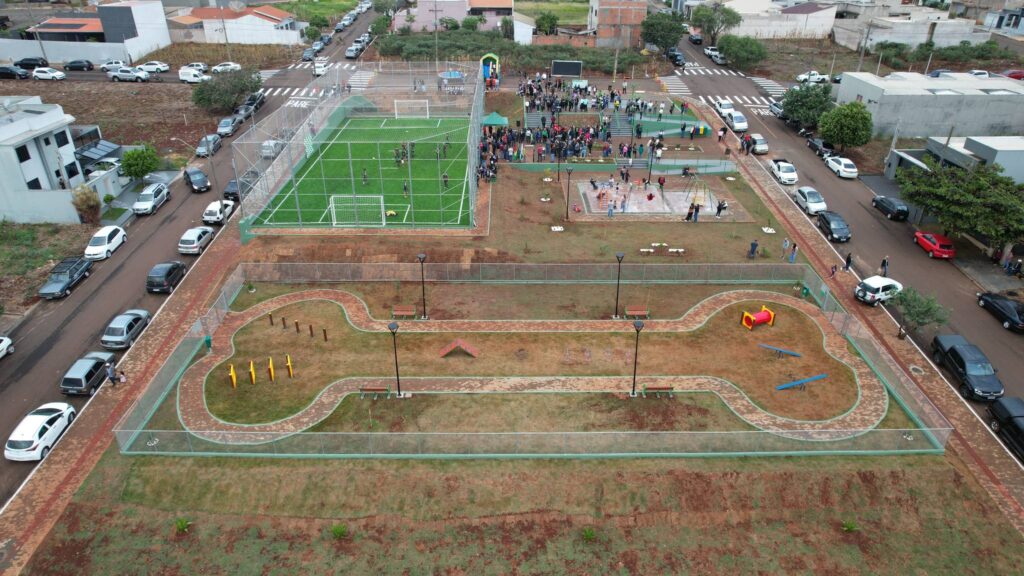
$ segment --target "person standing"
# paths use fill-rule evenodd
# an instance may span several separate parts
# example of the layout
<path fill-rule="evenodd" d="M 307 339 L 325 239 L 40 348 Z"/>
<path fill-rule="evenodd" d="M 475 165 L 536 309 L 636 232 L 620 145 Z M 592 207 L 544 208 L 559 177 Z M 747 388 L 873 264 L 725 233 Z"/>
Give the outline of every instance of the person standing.
<path fill-rule="evenodd" d="M 664 191 L 664 187 L 666 180 L 665 176 L 661 175 L 663 176 L 659 176 L 658 181 L 659 191 L 663 193 Z"/>
<path fill-rule="evenodd" d="M 112 363 L 108 362 L 105 365 L 106 374 L 109 381 L 112 387 L 116 386 L 118 382 L 116 373 Z"/>
<path fill-rule="evenodd" d="M 407 198 L 409 197 L 408 186 L 408 181 L 403 181 L 403 195 L 406 199 Z"/>
<path fill-rule="evenodd" d="M 845 272 L 849 272 L 851 270 L 852 266 L 852 252 L 848 252 L 846 256 L 844 265 L 843 269 Z"/>
<path fill-rule="evenodd" d="M 784 260 L 787 256 L 788 251 L 790 247 L 790 239 L 787 237 L 785 237 L 782 243 L 782 257 Z"/>
<path fill-rule="evenodd" d="M 443 185 L 444 183 L 444 189 L 447 190 L 448 188 L 449 181 L 449 177 L 445 171 L 442 175 Z"/>
<path fill-rule="evenodd" d="M 830 272 L 829 279 L 834 279 L 835 276 L 837 272 L 838 267 L 836 264 L 832 264 Z"/>
<path fill-rule="evenodd" d="M 759 245 L 758 240 L 756 239 L 751 242 L 749 251 L 747 257 L 752 259 L 756 258 Z"/>
<path fill-rule="evenodd" d="M 362 170 L 362 182 L 364 186 L 368 184 L 368 176 L 367 171 L 364 167 Z"/>
<path fill-rule="evenodd" d="M 716 216 L 715 214 L 716 219 L 720 219 L 723 212 L 728 206 L 727 202 L 723 199 L 718 202 L 716 209 Z"/>
<path fill-rule="evenodd" d="M 127 380 L 126 374 L 125 374 L 124 370 L 120 370 L 118 374 L 118 383 L 122 384 L 122 385 L 126 384 Z"/>
<path fill-rule="evenodd" d="M 692 221 L 694 216 L 695 204 L 691 202 L 685 219 L 686 222 L 690 222 Z"/>
<path fill-rule="evenodd" d="M 699 221 L 699 213 L 702 206 L 699 202 L 694 205 L 693 222 L 696 223 Z"/>
<path fill-rule="evenodd" d="M 881 276 L 886 277 L 888 276 L 889 266 L 889 258 L 887 254 L 881 261 L 880 268 Z"/>
<path fill-rule="evenodd" d="M 793 243 L 792 247 L 790 251 L 788 260 L 790 264 L 794 264 L 798 251 L 798 247 L 796 243 Z"/>

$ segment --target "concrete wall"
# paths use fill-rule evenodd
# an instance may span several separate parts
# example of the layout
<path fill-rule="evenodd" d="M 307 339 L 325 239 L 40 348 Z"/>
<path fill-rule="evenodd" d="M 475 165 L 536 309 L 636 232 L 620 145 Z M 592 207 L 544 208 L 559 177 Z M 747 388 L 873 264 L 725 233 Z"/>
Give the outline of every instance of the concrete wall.
<path fill-rule="evenodd" d="M 533 41 L 533 37 L 534 27 L 526 23 L 515 20 L 513 21 L 514 33 L 514 41 L 521 45 L 531 45 Z"/>
<path fill-rule="evenodd" d="M 22 58 L 44 56 L 52 64 L 56 64 L 77 59 L 87 59 L 97 63 L 110 59 L 116 59 L 129 60 L 129 55 L 124 44 L 116 43 L 88 43 L 47 41 L 39 42 L 32 40 L 0 39 L 0 52 L 8 63 Z"/>
<path fill-rule="evenodd" d="M 4 219 L 19 223 L 42 223 L 47 222 L 67 224 L 76 224 L 81 222 L 71 202 L 71 190 L 36 190 L 20 189 L 18 190 L 0 190 L 0 219 Z"/>
<path fill-rule="evenodd" d="M 973 21 L 962 19 L 940 20 L 910 20 L 902 21 L 885 18 L 872 20 L 870 24 L 856 20 L 836 20 L 834 26 L 835 42 L 854 51 L 859 49 L 866 33 L 868 49 L 872 49 L 880 42 L 891 42 L 905 44 L 913 48 L 931 39 L 937 47 L 955 46 L 965 41 L 975 44 L 987 41 L 991 36 L 990 32 L 976 29 Z"/>
<path fill-rule="evenodd" d="M 150 53 L 170 45 L 171 41 L 163 6 L 160 2 L 140 2 L 130 5 L 132 15 L 138 35 L 125 41 L 126 48 L 133 59 L 141 59 Z M 100 7 L 99 12 L 106 12 L 106 8 Z M 109 8 L 122 8 L 116 5 Z"/>
<path fill-rule="evenodd" d="M 297 30 L 283 30 L 275 29 L 271 23 L 259 17 L 248 15 L 240 18 L 227 20 L 204 20 L 203 25 L 205 42 L 215 43 L 252 44 L 280 44 L 289 45 L 301 43 L 301 32 Z"/>
<path fill-rule="evenodd" d="M 539 34 L 533 37 L 533 44 L 538 45 L 565 45 L 577 47 L 595 47 L 597 38 L 592 35 L 583 35 L 579 36 L 573 35 L 545 35 Z"/>
<path fill-rule="evenodd" d="M 760 38 L 824 38 L 828 36 L 833 27 L 836 10 L 834 6 L 826 10 L 810 14 L 783 14 L 745 15 L 741 24 L 735 28 L 728 30 L 727 34 Z"/>

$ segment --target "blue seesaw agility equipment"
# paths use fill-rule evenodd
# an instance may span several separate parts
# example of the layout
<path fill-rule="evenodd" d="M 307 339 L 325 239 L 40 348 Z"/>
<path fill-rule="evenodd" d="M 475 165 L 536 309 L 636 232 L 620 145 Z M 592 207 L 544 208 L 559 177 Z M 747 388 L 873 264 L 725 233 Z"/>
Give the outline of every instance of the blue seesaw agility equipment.
<path fill-rule="evenodd" d="M 775 352 L 778 358 L 781 358 L 785 355 L 796 357 L 801 357 L 801 354 L 793 351 L 784 349 L 769 345 L 763 344 L 759 344 L 760 347 L 771 350 Z"/>
<path fill-rule="evenodd" d="M 794 381 L 777 386 L 775 390 L 783 390 L 795 387 L 804 385 L 808 383 L 823 379 L 829 375 L 827 373 L 823 373 L 818 375 L 803 379 Z"/>

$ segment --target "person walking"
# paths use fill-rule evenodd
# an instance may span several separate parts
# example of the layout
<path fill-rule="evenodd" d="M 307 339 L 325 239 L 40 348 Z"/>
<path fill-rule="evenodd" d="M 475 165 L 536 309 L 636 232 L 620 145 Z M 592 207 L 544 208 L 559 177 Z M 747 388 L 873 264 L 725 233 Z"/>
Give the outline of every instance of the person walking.
<path fill-rule="evenodd" d="M 685 219 L 686 222 L 690 222 L 692 221 L 694 216 L 695 204 L 691 202 Z"/>
<path fill-rule="evenodd" d="M 106 374 L 109 381 L 112 387 L 116 386 L 118 382 L 116 373 L 112 363 L 108 362 L 105 365 Z"/>
<path fill-rule="evenodd" d="M 852 252 L 848 252 L 846 256 L 844 265 L 843 269 L 845 272 L 849 272 L 851 270 L 852 266 Z"/>
<path fill-rule="evenodd" d="M 442 175 L 443 185 L 444 183 L 444 189 L 446 190 L 448 189 L 449 181 L 449 177 L 445 171 Z"/>
<path fill-rule="evenodd" d="M 715 214 L 716 219 L 720 219 L 723 212 L 728 206 L 727 201 L 723 199 L 719 201 L 716 207 L 716 216 Z"/>
<path fill-rule="evenodd" d="M 833 264 L 830 271 L 829 279 L 834 279 L 835 276 L 837 272 L 838 266 L 839 265 Z"/>
<path fill-rule="evenodd" d="M 756 258 L 759 245 L 758 241 L 759 240 L 755 239 L 751 242 L 749 251 L 747 257 L 752 259 Z"/>
<path fill-rule="evenodd" d="M 718 140 L 716 140 L 720 143 L 723 141 L 725 133 L 726 133 L 726 129 L 727 128 L 723 127 L 719 130 L 718 135 Z"/>
<path fill-rule="evenodd" d="M 694 205 L 693 222 L 696 223 L 699 221 L 699 213 L 702 206 L 699 202 Z"/>
<path fill-rule="evenodd" d="M 362 170 L 362 182 L 364 186 L 368 184 L 368 176 L 367 171 L 364 167 Z"/>
<path fill-rule="evenodd" d="M 888 276 L 889 266 L 889 258 L 887 254 L 882 260 L 880 266 L 880 270 L 881 276 L 886 277 Z"/>
<path fill-rule="evenodd" d="M 781 258 L 786 259 L 788 251 L 791 243 L 789 238 L 785 237 L 782 243 L 782 254 Z"/>
<path fill-rule="evenodd" d="M 798 247 L 796 243 L 793 243 L 792 247 L 790 251 L 788 260 L 790 264 L 794 264 L 798 251 Z"/>
<path fill-rule="evenodd" d="M 406 199 L 407 198 L 409 197 L 408 186 L 408 181 L 403 181 L 403 195 Z"/>

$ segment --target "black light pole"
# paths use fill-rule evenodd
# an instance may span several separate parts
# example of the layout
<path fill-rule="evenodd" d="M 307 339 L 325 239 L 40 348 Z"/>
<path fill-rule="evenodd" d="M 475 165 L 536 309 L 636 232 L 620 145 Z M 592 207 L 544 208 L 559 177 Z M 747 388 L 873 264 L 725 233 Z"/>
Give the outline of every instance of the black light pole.
<path fill-rule="evenodd" d="M 397 398 L 402 398 L 402 395 L 400 385 L 400 380 L 397 350 L 397 333 L 399 326 L 397 322 L 392 322 L 388 324 L 388 328 L 393 337 L 395 368 L 397 391 Z"/>
<path fill-rule="evenodd" d="M 634 366 L 633 373 L 632 390 L 630 397 L 637 398 L 636 387 L 636 379 L 637 369 L 638 351 L 639 337 L 640 333 L 644 327 L 644 323 L 640 320 L 636 320 L 633 324 L 636 332 L 635 350 L 634 357 Z"/>
<path fill-rule="evenodd" d="M 625 254 L 621 252 L 615 254 L 618 264 L 617 273 L 616 290 L 615 307 L 613 315 L 613 319 L 618 319 L 618 309 L 620 288 L 621 270 L 621 264 Z"/>
<path fill-rule="evenodd" d="M 649 169 L 647 182 L 650 183 L 651 182 L 652 174 L 653 163 L 655 158 L 654 150 L 657 144 L 653 143 L 651 147 L 649 148 L 648 152 L 649 156 L 648 161 Z"/>
<path fill-rule="evenodd" d="M 572 166 L 567 166 L 566 170 L 568 178 L 567 179 L 567 184 L 565 200 L 565 221 L 569 221 L 569 205 L 568 203 L 570 194 L 571 184 L 571 175 L 573 171 Z"/>
<path fill-rule="evenodd" d="M 556 154 L 557 164 L 556 177 L 556 181 L 560 182 L 560 176 L 561 168 L 560 170 L 561 157 L 562 153 L 560 141 L 552 146 Z"/>
<path fill-rule="evenodd" d="M 421 319 L 426 320 L 428 319 L 425 291 L 425 286 L 424 263 L 427 257 L 425 253 L 421 253 L 416 256 L 420 264 L 421 272 L 421 280 L 422 302 L 423 313 Z"/>

